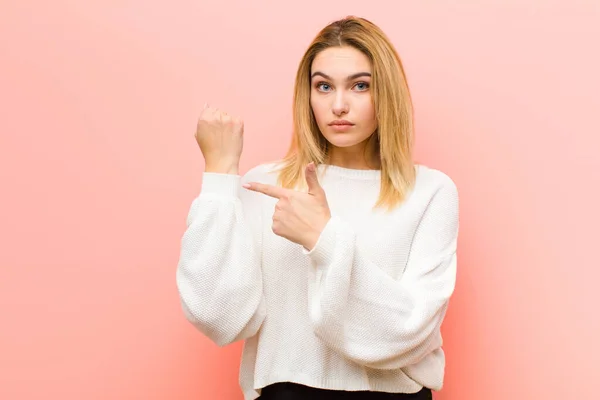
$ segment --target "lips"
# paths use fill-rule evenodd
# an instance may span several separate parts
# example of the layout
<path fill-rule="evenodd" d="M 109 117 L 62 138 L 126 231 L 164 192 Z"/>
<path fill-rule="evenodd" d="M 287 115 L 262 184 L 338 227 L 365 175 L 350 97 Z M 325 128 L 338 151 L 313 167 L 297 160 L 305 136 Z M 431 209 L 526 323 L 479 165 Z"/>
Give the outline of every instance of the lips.
<path fill-rule="evenodd" d="M 354 124 L 349 121 L 343 120 L 337 120 L 333 121 L 328 125 L 333 126 L 353 126 Z"/>

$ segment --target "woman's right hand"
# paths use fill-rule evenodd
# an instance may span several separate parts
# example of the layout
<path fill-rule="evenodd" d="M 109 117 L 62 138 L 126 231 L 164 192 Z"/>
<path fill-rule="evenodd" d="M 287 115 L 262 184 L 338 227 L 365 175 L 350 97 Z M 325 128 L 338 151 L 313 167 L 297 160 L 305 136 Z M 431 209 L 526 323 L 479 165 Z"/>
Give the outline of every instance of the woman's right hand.
<path fill-rule="evenodd" d="M 234 174 L 239 174 L 239 163 L 243 146 L 243 132 L 244 128 L 242 119 L 233 117 L 222 111 L 206 105 L 201 112 L 198 121 L 195 137 L 206 162 L 205 168 L 205 172 L 210 172 Z"/>

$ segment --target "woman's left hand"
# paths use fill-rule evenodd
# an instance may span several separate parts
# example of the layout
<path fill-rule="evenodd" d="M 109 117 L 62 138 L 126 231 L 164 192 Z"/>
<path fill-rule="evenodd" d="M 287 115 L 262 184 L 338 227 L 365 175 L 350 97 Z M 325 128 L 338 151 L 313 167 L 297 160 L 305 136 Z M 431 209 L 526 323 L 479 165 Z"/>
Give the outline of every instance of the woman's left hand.
<path fill-rule="evenodd" d="M 244 185 L 247 189 L 262 193 L 279 200 L 275 207 L 272 229 L 274 233 L 304 247 L 308 250 L 312 250 L 331 216 L 325 193 L 318 180 L 314 163 L 309 163 L 305 170 L 305 174 L 308 187 L 307 193 L 255 182 Z"/>

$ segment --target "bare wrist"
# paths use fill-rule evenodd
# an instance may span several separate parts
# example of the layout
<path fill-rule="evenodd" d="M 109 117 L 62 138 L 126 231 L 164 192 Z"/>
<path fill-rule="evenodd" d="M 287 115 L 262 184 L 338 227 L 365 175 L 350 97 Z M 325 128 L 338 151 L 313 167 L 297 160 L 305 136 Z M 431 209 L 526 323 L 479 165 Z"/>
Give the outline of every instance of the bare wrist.
<path fill-rule="evenodd" d="M 205 172 L 212 173 L 230 174 L 235 175 L 239 175 L 239 166 L 237 165 L 224 165 L 206 164 L 205 168 Z"/>

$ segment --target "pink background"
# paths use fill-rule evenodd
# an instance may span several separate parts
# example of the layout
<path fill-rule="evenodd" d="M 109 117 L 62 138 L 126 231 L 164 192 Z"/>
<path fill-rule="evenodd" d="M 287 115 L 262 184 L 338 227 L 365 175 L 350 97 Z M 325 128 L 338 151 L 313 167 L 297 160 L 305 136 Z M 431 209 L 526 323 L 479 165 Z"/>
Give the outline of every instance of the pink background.
<path fill-rule="evenodd" d="M 460 188 L 462 217 L 458 287 L 444 329 L 448 359 L 446 387 L 436 397 L 443 400 L 570 399 L 597 398 L 600 375 L 599 259 L 600 109 L 600 7 L 597 1 L 512 0 L 508 1 L 302 1 L 295 4 L 272 1 L 37 1 L 1 1 L 0 6 L 0 400 L 60 399 L 242 399 L 237 384 L 239 344 L 221 350 L 207 341 L 184 320 L 177 298 L 174 275 L 188 206 L 199 189 L 203 163 L 193 138 L 197 113 L 205 101 L 245 117 L 247 134 L 242 168 L 280 157 L 289 144 L 292 90 L 296 65 L 309 42 L 324 24 L 348 14 L 364 15 L 385 29 L 403 57 L 416 104 L 418 160 L 451 174 Z"/>

